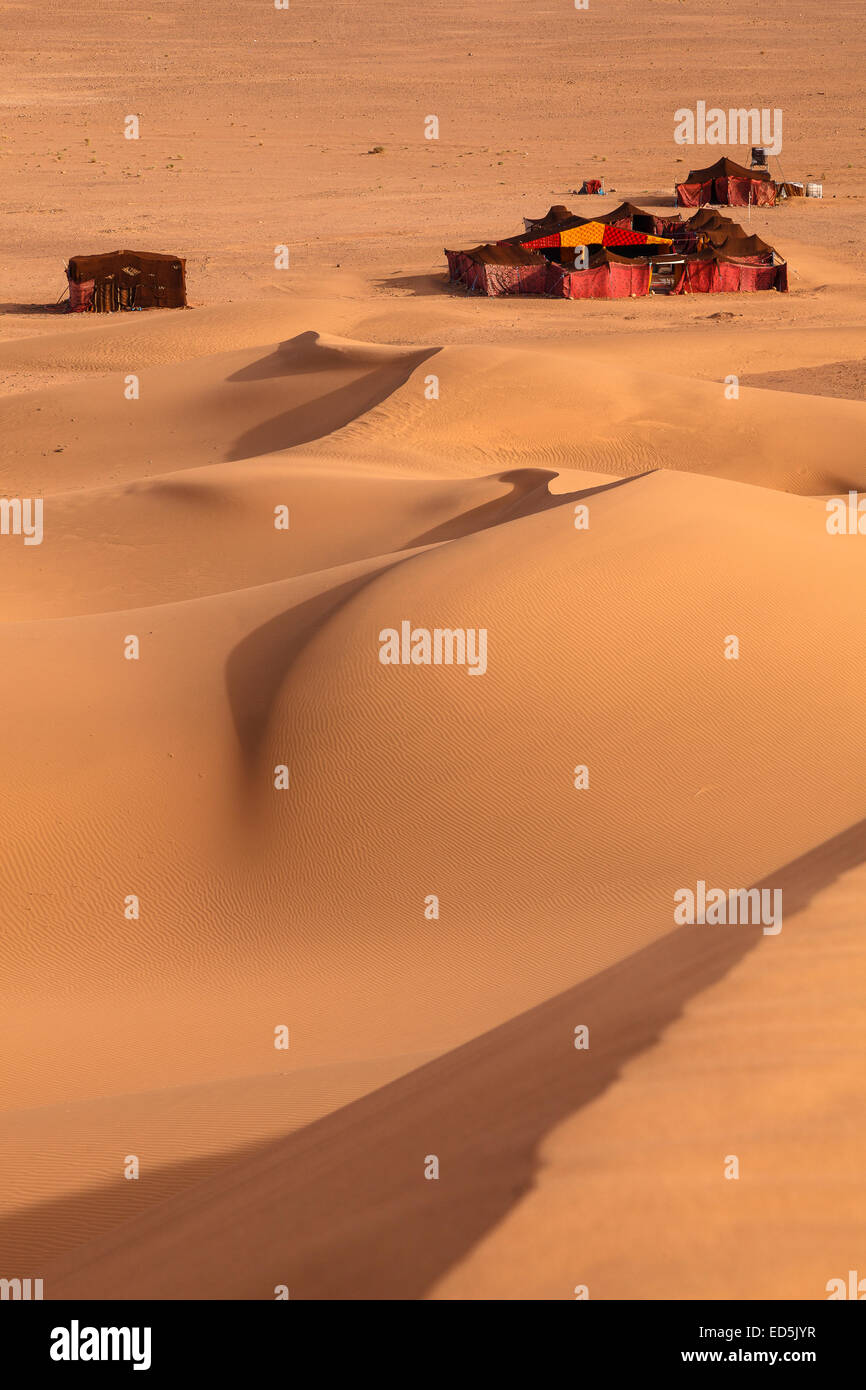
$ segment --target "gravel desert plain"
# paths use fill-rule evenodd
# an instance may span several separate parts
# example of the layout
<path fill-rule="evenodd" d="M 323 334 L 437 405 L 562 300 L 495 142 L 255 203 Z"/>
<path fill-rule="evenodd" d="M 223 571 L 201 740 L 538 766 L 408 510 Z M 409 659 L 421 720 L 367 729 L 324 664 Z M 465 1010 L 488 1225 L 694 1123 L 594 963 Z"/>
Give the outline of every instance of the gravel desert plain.
<path fill-rule="evenodd" d="M 826 1299 L 828 1282 L 863 1266 L 866 1243 L 866 748 L 864 744 L 866 495 L 866 22 L 857 0 L 817 9 L 798 0 L 588 0 L 351 3 L 334 0 L 33 4 L 0 0 L 6 38 L 0 131 L 0 496 L 42 501 L 42 543 L 0 534 L 0 1090 L 0 1277 L 42 1277 L 47 1298 L 290 1299 Z M 448 284 L 444 250 L 504 238 L 558 203 L 585 217 L 625 200 L 674 215 L 674 186 L 691 169 L 749 149 L 676 144 L 674 112 L 697 104 L 782 111 L 784 178 L 822 183 L 824 196 L 730 211 L 788 260 L 790 291 L 577 301 L 471 296 Z M 68 258 L 126 247 L 185 257 L 188 309 L 74 315 L 61 300 Z M 675 894 L 700 887 L 781 893 L 777 923 L 680 923 Z M 383 663 L 382 632 L 485 632 L 484 664 Z M 827 501 L 839 498 L 854 524 L 831 530 Z M 604 199 L 573 192 L 603 177 Z"/>

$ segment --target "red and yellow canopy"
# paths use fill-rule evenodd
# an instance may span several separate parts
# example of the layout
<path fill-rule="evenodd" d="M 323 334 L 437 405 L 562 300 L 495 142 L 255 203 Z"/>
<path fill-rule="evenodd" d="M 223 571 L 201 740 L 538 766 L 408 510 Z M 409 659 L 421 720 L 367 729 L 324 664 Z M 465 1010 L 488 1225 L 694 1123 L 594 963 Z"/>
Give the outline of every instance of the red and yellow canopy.
<path fill-rule="evenodd" d="M 617 246 L 657 244 L 671 246 L 671 239 L 625 229 L 613 227 L 601 222 L 591 221 L 579 226 L 572 227 L 535 237 L 530 234 L 520 239 L 520 243 L 525 249 L 536 250 L 550 247 L 565 246 L 569 247 L 587 245 Z"/>

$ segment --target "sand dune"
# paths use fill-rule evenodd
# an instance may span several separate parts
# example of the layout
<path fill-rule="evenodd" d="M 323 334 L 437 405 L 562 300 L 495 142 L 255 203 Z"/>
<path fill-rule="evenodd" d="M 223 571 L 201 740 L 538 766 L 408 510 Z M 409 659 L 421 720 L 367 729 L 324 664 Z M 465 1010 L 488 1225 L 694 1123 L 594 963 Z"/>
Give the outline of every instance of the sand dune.
<path fill-rule="evenodd" d="M 361 460 L 409 458 L 418 469 L 465 468 L 479 457 L 492 466 L 512 466 L 529 453 L 544 467 L 592 468 L 621 475 L 656 468 L 681 468 L 806 494 L 827 493 L 864 484 L 863 440 L 865 403 L 790 394 L 780 411 L 778 400 L 745 386 L 736 400 L 726 398 L 724 379 L 712 383 L 640 369 L 633 362 L 600 365 L 569 348 L 553 351 L 450 347 L 437 354 L 376 408 L 320 446 L 331 456 Z M 433 372 L 438 378 L 439 400 L 426 399 L 421 380 Z"/>
<path fill-rule="evenodd" d="M 546 493 L 546 482 L 558 476 L 536 469 L 449 482 L 398 475 L 368 476 L 291 460 L 264 457 L 235 464 L 216 464 L 113 487 L 88 489 L 53 495 L 45 514 L 52 541 L 31 565 L 5 550 L 4 619 L 55 617 L 142 607 L 250 587 L 448 538 L 508 516 L 530 484 Z M 80 567 L 80 537 L 90 529 L 103 539 L 85 572 Z M 288 507 L 288 530 L 275 529 L 275 510 Z M 589 484 L 603 475 L 571 474 Z M 328 528 L 318 523 L 326 509 L 332 518 Z"/>
<path fill-rule="evenodd" d="M 202 1298 L 267 1298 L 275 1284 L 289 1284 L 291 1298 L 571 1298 L 580 1284 L 595 1298 L 729 1298 L 732 1286 L 751 1298 L 821 1298 L 828 1268 L 841 1269 L 863 1232 L 857 1135 L 839 1129 L 839 1116 L 860 1103 L 860 1082 L 838 1066 L 840 1028 L 860 1047 L 864 1025 L 856 986 L 835 992 L 836 952 L 863 954 L 851 894 L 862 895 L 863 825 L 773 875 L 796 902 L 793 930 L 779 958 L 754 939 L 676 934 L 293 1136 L 243 1156 L 225 1171 L 131 1223 L 123 1238 L 106 1236 L 57 1268 L 55 1291 L 100 1298 L 113 1279 L 131 1297 L 184 1297 L 192 1286 Z M 818 978 L 835 996 L 810 1010 L 807 1058 L 797 1005 Z M 588 1025 L 600 1046 L 580 1060 L 570 1044 L 575 1018 Z M 742 1158 L 744 1180 L 735 1188 L 721 1176 L 731 1148 Z M 422 1161 L 432 1148 L 442 1160 L 438 1183 L 423 1182 Z M 791 1113 L 804 1073 L 810 1077 L 809 1099 Z M 839 1137 L 829 1158 L 816 1134 L 828 1130 Z M 823 935 L 818 958 L 806 940 L 811 926 Z M 826 939 L 826 912 L 841 916 Z M 773 1127 L 769 1144 L 760 1139 L 770 1115 Z M 669 1124 L 669 1096 L 674 1096 L 676 1124 Z M 833 1198 L 814 1199 L 830 1182 Z M 797 1127 L 808 1116 L 809 1136 Z"/>
<path fill-rule="evenodd" d="M 142 371 L 129 386 L 126 374 L 103 378 L 83 392 L 80 383 L 0 400 L 0 425 L 9 444 L 6 466 L 13 471 L 19 487 L 31 489 L 41 481 L 44 492 L 150 476 L 180 466 L 244 458 L 308 442 L 341 427 L 391 394 L 429 353 L 326 340 L 311 331 L 263 353 L 256 349 Z"/>
<path fill-rule="evenodd" d="M 639 49 L 625 0 L 528 23 L 516 0 L 465 9 L 325 6 L 273 10 L 156 0 L 132 46 L 103 17 L 5 5 L 12 41 L 3 147 L 10 283 L 0 303 L 0 496 L 43 501 L 42 544 L 0 535 L 0 838 L 2 1093 L 0 1112 L 0 1277 L 43 1276 L 48 1298 L 270 1298 L 285 1283 L 294 1298 L 570 1299 L 582 1283 L 594 1298 L 813 1298 L 862 1257 L 864 757 L 858 743 L 866 673 L 862 626 L 866 540 L 827 534 L 826 498 L 866 489 L 862 143 L 850 133 L 864 95 L 851 0 L 817 24 L 789 0 L 768 14 L 654 2 L 642 17 Z M 792 293 L 588 302 L 477 299 L 445 285 L 443 247 L 505 235 L 555 201 L 586 214 L 627 199 L 665 210 L 687 152 L 670 141 L 672 110 L 719 90 L 733 104 L 785 106 L 787 175 L 825 179 L 826 198 L 749 212 L 750 227 L 788 256 Z M 187 255 L 192 309 L 96 318 L 56 310 L 68 255 L 138 244 Z M 678 927 L 672 895 L 696 881 L 783 889 L 784 929 Z M 486 669 L 380 662 L 381 632 L 413 627 L 486 632 Z M 773 57 L 770 95 L 742 67 L 744 25 Z M 120 109 L 142 112 L 142 140 L 124 141 Z M 583 178 L 604 174 L 605 199 L 572 196 Z M 423 139 L 426 111 L 439 113 L 441 140 Z M 275 244 L 291 245 L 291 270 L 274 269 Z"/>
<path fill-rule="evenodd" d="M 750 883 L 859 816 L 862 787 L 855 767 L 827 792 L 825 732 L 855 720 L 864 661 L 854 635 L 862 557 L 826 535 L 821 502 L 752 490 L 726 481 L 658 473 L 553 499 L 536 485 L 534 512 L 410 550 L 224 595 L 51 623 L 53 661 L 80 678 L 65 681 L 65 714 L 45 727 L 53 680 L 40 687 L 25 679 L 42 646 L 42 622 L 6 624 L 3 694 L 18 747 L 4 750 L 21 788 L 15 811 L 35 840 L 50 788 L 53 832 L 39 831 L 38 879 L 56 885 L 50 902 L 33 901 L 36 867 L 25 851 L 8 886 L 11 915 L 29 923 L 6 960 L 16 994 L 28 1001 L 58 950 L 49 923 L 68 918 L 63 993 L 52 1002 L 58 1032 L 34 1038 L 23 1004 L 10 1032 L 25 1111 L 31 1096 L 78 1098 L 74 1114 L 90 1125 L 88 1098 L 111 1094 L 150 1139 L 151 1202 L 201 1181 L 217 1160 L 268 1134 L 261 1119 L 241 1107 L 244 1129 L 219 1153 L 216 1134 L 187 1133 L 182 1170 L 177 1133 L 165 1135 L 149 1118 L 155 1089 L 211 1084 L 218 1114 L 226 1080 L 286 1067 L 269 1042 L 275 1022 L 292 1019 L 291 1075 L 353 1057 L 361 1079 L 401 1073 L 419 1056 L 441 1055 L 670 935 L 672 888 L 703 874 Z M 453 622 L 467 608 L 490 632 L 491 666 L 481 684 L 462 671 L 391 671 L 377 663 L 376 632 L 408 612 L 416 623 Z M 149 1203 L 80 1196 L 107 1181 L 104 1153 L 72 1162 L 66 1146 L 63 1184 L 76 1198 L 46 1208 L 52 1247 L 81 1238 L 82 1208 L 98 1229 Z M 13 1225 L 39 1244 L 53 1165 L 46 1159 L 20 1191 L 31 1216 Z M 840 650 L 853 677 L 847 692 L 826 691 L 819 652 Z M 146 840 L 129 836 L 129 787 L 148 807 Z M 128 929 L 121 915 L 126 891 L 141 895 L 143 925 Z M 293 794 L 283 803 L 272 789 L 271 768 L 290 764 Z M 140 667 L 122 662 L 123 636 L 146 633 Z M 726 632 L 738 632 L 744 655 L 735 674 L 721 653 Z M 593 792 L 582 799 L 571 784 L 575 760 L 591 766 Z M 832 614 L 808 577 L 819 562 L 833 587 Z M 99 805 L 98 837 L 81 834 L 80 804 Z M 591 529 L 574 532 L 573 496 L 588 496 Z M 439 891 L 444 909 L 435 929 L 424 923 L 424 896 Z M 85 987 L 101 1000 L 98 1018 L 82 1018 L 76 996 Z M 370 1250 L 374 1203 L 351 1238 Z M 729 554 L 753 554 L 748 591 Z M 206 948 L 188 924 L 204 910 L 211 919 Z M 323 1013 L 310 984 L 326 974 L 330 1007 Z M 240 1281 L 221 1291 L 258 1296 L 225 1252 Z M 123 1132 L 112 1103 L 99 1131 Z M 798 704 L 776 697 L 797 674 Z M 99 730 L 99 759 L 90 766 L 86 750 Z M 611 620 L 624 637 L 613 649 L 606 635 Z M 105 770 L 123 765 L 123 780 L 108 785 Z M 40 786 L 27 791 L 35 751 Z M 46 1120 L 20 1115 L 25 1134 Z M 186 1240 L 171 1206 L 163 1219 Z M 821 648 L 805 660 L 804 633 Z M 132 1058 L 118 1040 L 135 1036 Z M 149 1291 L 165 1292 L 155 1269 Z"/>
<path fill-rule="evenodd" d="M 715 354 L 720 381 L 650 370 L 643 350 L 606 361 L 571 345 L 554 348 L 392 348 L 308 332 L 268 349 L 205 357 L 180 365 L 145 370 L 135 376 L 136 399 L 127 399 L 126 376 L 106 377 L 83 392 L 80 385 L 56 387 L 0 400 L 0 422 L 7 442 L 6 469 L 22 491 L 67 492 L 306 446 L 308 455 L 380 471 L 383 466 L 416 473 L 476 475 L 482 469 L 518 467 L 529 454 L 537 465 L 627 474 L 663 467 L 710 473 L 806 494 L 827 493 L 863 484 L 863 442 L 865 404 L 792 393 L 779 411 L 777 400 L 746 386 L 731 400 L 724 385 L 741 361 Z M 707 447 L 713 436 L 725 441 L 722 449 Z"/>

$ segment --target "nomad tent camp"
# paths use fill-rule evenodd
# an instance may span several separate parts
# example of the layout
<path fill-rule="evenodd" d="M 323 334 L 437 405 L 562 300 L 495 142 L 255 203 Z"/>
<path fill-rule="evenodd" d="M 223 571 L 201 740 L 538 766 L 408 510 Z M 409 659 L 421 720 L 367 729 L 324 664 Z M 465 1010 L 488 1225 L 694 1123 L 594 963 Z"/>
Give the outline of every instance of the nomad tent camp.
<path fill-rule="evenodd" d="M 70 312 L 109 312 L 163 307 L 168 308 L 184 307 L 186 303 L 185 260 L 175 256 L 126 250 L 97 255 L 72 257 L 67 267 Z"/>
<path fill-rule="evenodd" d="M 703 209 L 684 222 L 677 216 L 657 217 L 631 204 L 623 204 L 612 212 L 589 220 L 571 214 L 563 207 L 555 206 L 539 221 L 527 219 L 525 232 L 464 251 L 446 250 L 450 282 L 472 292 L 490 296 L 537 295 L 574 299 L 640 297 L 653 293 L 677 294 L 787 290 L 787 265 L 771 246 L 722 214 Z"/>

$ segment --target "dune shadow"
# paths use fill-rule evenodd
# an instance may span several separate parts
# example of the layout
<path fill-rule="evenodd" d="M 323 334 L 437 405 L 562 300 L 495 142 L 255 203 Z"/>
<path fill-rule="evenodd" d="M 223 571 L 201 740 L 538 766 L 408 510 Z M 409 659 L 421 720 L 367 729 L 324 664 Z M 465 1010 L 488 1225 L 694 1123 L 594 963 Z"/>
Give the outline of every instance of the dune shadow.
<path fill-rule="evenodd" d="M 550 494 L 547 484 L 559 475 L 554 471 L 532 468 L 511 470 L 495 476 L 512 485 L 510 493 L 462 513 L 423 534 L 404 541 L 394 558 L 382 562 L 375 570 L 338 585 L 288 609 L 253 630 L 230 650 L 225 667 L 226 689 L 234 727 L 246 771 L 253 773 L 276 697 L 302 652 L 320 629 L 369 584 L 395 566 L 409 562 L 414 556 L 403 553 L 461 538 L 498 525 L 626 485 L 648 474 L 641 474 L 565 494 Z"/>
<path fill-rule="evenodd" d="M 278 378 L 290 378 L 296 376 L 314 376 L 320 372 L 333 371 L 337 354 L 321 346 L 321 336 L 314 330 L 305 330 L 281 342 L 269 353 L 230 374 L 226 378 L 227 383 L 241 383 Z M 350 366 L 351 360 L 347 355 L 346 366 Z"/>
<path fill-rule="evenodd" d="M 740 375 L 740 384 L 760 389 L 811 396 L 820 395 L 826 398 L 854 400 L 862 403 L 866 394 L 866 357 L 823 364 L 819 372 L 813 367 L 783 368 L 773 371 Z"/>
<path fill-rule="evenodd" d="M 406 542 L 405 548 L 417 547 L 461 538 L 514 520 L 578 501 L 628 484 L 655 471 L 651 470 L 572 492 L 556 494 L 549 493 L 548 483 L 558 476 L 558 472 L 542 469 L 526 468 L 506 471 L 496 477 L 512 484 L 512 491 L 504 497 L 494 499 L 457 516 Z"/>
<path fill-rule="evenodd" d="M 632 1060 L 654 1045 L 691 999 L 724 977 L 762 938 L 760 927 L 680 927 L 625 960 L 407 1075 L 282 1139 L 227 1154 L 223 1172 L 198 1184 L 193 1201 L 183 1192 L 116 1231 L 60 1259 L 46 1286 L 46 1297 L 121 1298 L 272 1298 L 275 1284 L 289 1284 L 291 1299 L 419 1299 L 498 1224 L 534 1183 L 540 1143 L 552 1128 L 598 1098 Z M 866 860 L 866 821 L 861 821 L 751 886 L 783 889 L 787 923 L 833 880 Z M 0 1234 L 28 1221 L 71 1232 L 81 1229 L 82 1198 L 72 1197 L 6 1219 Z M 432 1153 L 440 1159 L 439 1181 L 424 1181 L 424 1164 Z M 574 1049 L 574 1029 L 581 1023 L 589 1028 L 590 1049 Z"/>
<path fill-rule="evenodd" d="M 319 336 L 310 332 L 287 341 L 258 361 L 230 375 L 226 381 L 237 383 L 304 376 L 314 383 L 317 376 L 342 372 L 348 379 L 317 393 L 275 417 L 257 424 L 244 432 L 228 449 L 224 456 L 226 461 L 237 461 L 305 444 L 332 434 L 382 403 L 406 382 L 418 366 L 440 350 L 435 347 L 406 352 L 392 361 L 365 369 L 362 361 L 354 363 L 349 355 L 343 364 L 330 353 L 323 353 L 320 361 L 314 352 L 304 352 Z"/>
<path fill-rule="evenodd" d="M 333 618 L 356 595 L 381 575 L 412 557 L 399 555 L 369 572 L 327 590 L 280 613 L 248 634 L 229 652 L 225 668 L 226 689 L 234 727 L 246 772 L 253 772 L 277 694 L 303 651 L 324 624 Z"/>

